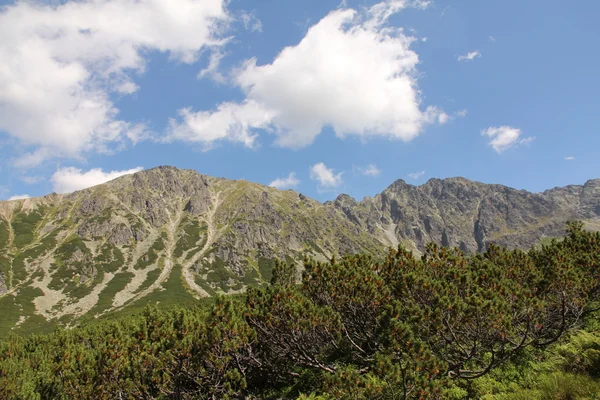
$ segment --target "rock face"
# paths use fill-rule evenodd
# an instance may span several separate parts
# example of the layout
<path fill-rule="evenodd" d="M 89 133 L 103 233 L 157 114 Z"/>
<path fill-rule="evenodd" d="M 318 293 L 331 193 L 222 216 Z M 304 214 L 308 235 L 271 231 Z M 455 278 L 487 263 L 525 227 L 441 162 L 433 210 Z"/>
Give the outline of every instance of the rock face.
<path fill-rule="evenodd" d="M 512 248 L 528 248 L 538 243 L 543 237 L 555 237 L 563 235 L 566 220 L 577 219 L 587 221 L 590 228 L 597 228 L 598 218 L 597 208 L 600 201 L 600 180 L 590 180 L 583 186 L 571 186 L 549 190 L 542 193 L 532 193 L 499 185 L 488 185 L 461 178 L 452 178 L 444 180 L 432 179 L 425 184 L 417 187 L 398 180 L 374 198 L 367 198 L 358 203 L 346 195 L 340 195 L 332 205 L 343 211 L 349 220 L 379 238 L 395 239 L 418 251 L 422 251 L 428 242 L 435 242 L 443 245 L 459 247 L 466 252 L 483 251 L 491 242 Z"/>
<path fill-rule="evenodd" d="M 41 316 L 47 320 L 70 321 L 85 314 L 96 316 L 135 303 L 179 282 L 181 291 L 187 291 L 196 297 L 239 292 L 249 285 L 262 285 L 269 281 L 274 258 L 284 259 L 299 264 L 305 256 L 327 259 L 333 255 L 361 252 L 382 256 L 388 247 L 401 244 L 420 253 L 429 241 L 458 247 L 467 252 L 481 251 L 491 243 L 526 249 L 546 237 L 562 236 L 567 219 L 582 219 L 590 229 L 600 229 L 600 180 L 588 181 L 584 186 L 569 186 L 535 194 L 498 185 L 488 185 L 459 178 L 433 179 L 418 187 L 397 180 L 380 194 L 357 201 L 347 195 L 340 195 L 335 201 L 322 204 L 294 191 L 283 191 L 253 183 L 220 179 L 170 167 L 160 167 L 116 179 L 108 183 L 67 195 L 51 195 L 40 198 L 0 203 L 0 296 L 0 307 L 13 310 L 17 322 L 20 317 Z"/>

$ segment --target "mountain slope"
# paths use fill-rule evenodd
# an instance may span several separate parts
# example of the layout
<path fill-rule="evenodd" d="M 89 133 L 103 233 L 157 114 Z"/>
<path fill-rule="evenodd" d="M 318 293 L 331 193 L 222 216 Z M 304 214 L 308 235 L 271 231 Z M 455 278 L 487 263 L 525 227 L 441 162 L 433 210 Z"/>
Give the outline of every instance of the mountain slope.
<path fill-rule="evenodd" d="M 54 324 L 69 325 L 81 317 L 93 317 L 134 305 L 161 302 L 181 302 L 222 293 L 238 293 L 250 285 L 262 285 L 269 281 L 274 258 L 299 263 L 307 255 L 321 260 L 335 255 L 364 251 L 380 257 L 389 247 L 401 243 L 419 253 L 429 241 L 460 247 L 469 252 L 480 250 L 493 241 L 512 247 L 528 247 L 546 237 L 561 236 L 567 219 L 582 219 L 592 228 L 600 228 L 600 180 L 589 181 L 583 186 L 571 186 L 534 194 L 497 185 L 487 185 L 458 178 L 430 181 L 418 188 L 398 180 L 380 194 L 358 202 L 346 195 L 323 204 L 292 191 L 282 191 L 250 182 L 225 180 L 171 167 L 160 167 L 116 179 L 108 183 L 67 195 L 54 194 L 39 198 L 0 203 L 0 295 L 0 336 L 12 329 L 25 332 L 47 329 Z"/>
<path fill-rule="evenodd" d="M 459 178 L 432 179 L 423 185 L 417 187 L 398 180 L 373 198 L 366 198 L 358 203 L 348 196 L 340 195 L 332 205 L 344 212 L 351 221 L 374 235 L 400 241 L 416 250 L 422 250 L 429 241 L 458 247 L 467 252 L 480 251 L 493 242 L 512 248 L 529 248 L 545 237 L 558 237 L 564 232 L 565 220 L 576 219 L 586 221 L 589 229 L 597 229 L 600 216 L 600 179 L 587 181 L 586 185 L 552 189 L 542 193 L 532 193 L 499 185 L 490 185 Z"/>

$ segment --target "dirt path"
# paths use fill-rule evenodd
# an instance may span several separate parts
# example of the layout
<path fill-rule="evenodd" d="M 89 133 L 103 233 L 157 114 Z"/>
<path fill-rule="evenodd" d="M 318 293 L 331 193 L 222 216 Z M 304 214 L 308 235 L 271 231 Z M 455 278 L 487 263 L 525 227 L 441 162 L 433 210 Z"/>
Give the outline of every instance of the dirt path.
<path fill-rule="evenodd" d="M 200 260 L 210 248 L 214 242 L 219 232 L 215 225 L 215 214 L 222 202 L 221 193 L 217 192 L 218 193 L 211 193 L 211 206 L 206 214 L 205 221 L 207 225 L 206 241 L 202 249 L 198 252 L 188 261 L 183 264 L 182 269 L 182 273 L 187 285 L 194 293 L 200 297 L 209 297 L 209 294 L 196 283 L 194 277 L 192 270 L 192 268 L 198 260 Z"/>

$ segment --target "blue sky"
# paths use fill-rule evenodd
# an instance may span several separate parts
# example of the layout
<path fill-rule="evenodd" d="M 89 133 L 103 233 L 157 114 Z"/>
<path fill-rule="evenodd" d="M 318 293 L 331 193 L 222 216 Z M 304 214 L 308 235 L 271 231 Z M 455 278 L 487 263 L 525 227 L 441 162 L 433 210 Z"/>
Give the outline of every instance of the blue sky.
<path fill-rule="evenodd" d="M 599 126 L 600 54 L 598 50 L 600 2 L 530 1 L 374 1 L 190 0 L 115 1 L 0 2 L 0 125 L 0 198 L 7 199 L 17 195 L 39 196 L 53 191 L 70 192 L 137 169 L 165 165 L 194 169 L 205 174 L 291 188 L 322 201 L 347 193 L 359 199 L 379 192 L 399 178 L 418 185 L 432 178 L 458 177 L 538 191 L 600 177 L 600 130 Z"/>

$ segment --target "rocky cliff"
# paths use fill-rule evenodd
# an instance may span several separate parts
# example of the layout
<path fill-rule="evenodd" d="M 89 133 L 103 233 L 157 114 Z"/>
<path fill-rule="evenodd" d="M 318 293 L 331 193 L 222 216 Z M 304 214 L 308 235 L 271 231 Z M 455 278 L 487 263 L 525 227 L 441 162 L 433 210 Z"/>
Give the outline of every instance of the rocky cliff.
<path fill-rule="evenodd" d="M 600 180 L 592 180 L 581 186 L 569 186 L 535 194 L 498 185 L 488 185 L 459 178 L 441 180 L 433 179 L 421 186 L 412 186 L 399 179 L 375 197 L 358 201 L 341 194 L 335 201 L 322 204 L 293 191 L 281 191 L 254 183 L 216 178 L 170 167 L 160 167 L 120 178 L 108 183 L 74 193 L 0 203 L 0 309 L 0 335 L 12 329 L 33 331 L 47 323 L 70 324 L 82 316 L 93 317 L 136 304 L 190 300 L 222 293 L 238 293 L 250 285 L 262 285 L 269 281 L 274 258 L 299 263 L 306 256 L 324 259 L 334 255 L 364 251 L 380 257 L 388 247 L 402 244 L 419 253 L 429 241 L 462 248 L 465 252 L 480 251 L 492 242 L 512 247 L 531 247 L 545 238 L 563 235 L 566 220 L 581 219 L 592 229 L 600 229 Z"/>

